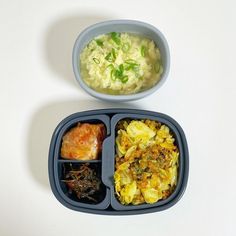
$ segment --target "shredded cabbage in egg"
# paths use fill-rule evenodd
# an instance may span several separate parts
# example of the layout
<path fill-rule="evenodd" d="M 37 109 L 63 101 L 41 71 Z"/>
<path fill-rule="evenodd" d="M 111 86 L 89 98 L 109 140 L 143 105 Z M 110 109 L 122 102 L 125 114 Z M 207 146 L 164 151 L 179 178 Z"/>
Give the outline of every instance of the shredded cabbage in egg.
<path fill-rule="evenodd" d="M 116 160 L 116 168 L 114 176 L 116 196 L 122 204 L 127 205 L 129 204 L 136 205 L 144 203 L 152 204 L 171 195 L 175 188 L 177 183 L 178 172 L 179 152 L 177 147 L 175 144 L 175 140 L 168 127 L 156 121 L 148 120 L 134 120 L 130 121 L 122 120 L 117 125 L 116 149 L 117 153 Z"/>

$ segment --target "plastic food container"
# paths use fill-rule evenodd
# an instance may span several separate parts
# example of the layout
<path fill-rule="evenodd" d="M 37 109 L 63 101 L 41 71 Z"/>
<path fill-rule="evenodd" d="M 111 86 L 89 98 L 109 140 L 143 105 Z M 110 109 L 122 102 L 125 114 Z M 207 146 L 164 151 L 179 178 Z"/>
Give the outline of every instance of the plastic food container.
<path fill-rule="evenodd" d="M 86 92 L 92 96 L 104 100 L 121 102 L 119 101 L 128 101 L 140 99 L 149 95 L 155 92 L 165 81 L 168 75 L 170 66 L 170 56 L 168 44 L 163 34 L 155 27 L 149 24 L 143 22 L 132 20 L 112 20 L 110 21 L 106 21 L 92 25 L 81 32 L 76 41 L 74 45 L 72 58 L 73 68 L 76 80 L 78 81 L 80 85 Z M 156 85 L 149 89 L 138 93 L 127 95 L 111 95 L 98 92 L 89 87 L 83 80 L 80 73 L 80 55 L 83 49 L 91 40 L 100 35 L 112 32 L 122 32 L 133 33 L 137 34 L 142 35 L 153 40 L 158 47 L 160 51 L 162 59 L 163 73 L 160 80 Z"/>
<path fill-rule="evenodd" d="M 50 184 L 55 197 L 65 206 L 74 210 L 83 212 L 110 215 L 126 215 L 147 213 L 165 210 L 169 208 L 179 201 L 185 190 L 187 184 L 189 167 L 189 157 L 186 139 L 183 131 L 178 123 L 167 115 L 155 112 L 141 110 L 125 109 L 103 109 L 101 110 L 96 110 L 81 112 L 73 114 L 66 118 L 58 125 L 53 134 L 50 146 L 48 163 Z M 172 194 L 166 199 L 153 204 L 129 205 L 122 205 L 117 199 L 115 195 L 114 182 L 113 177 L 115 169 L 115 129 L 117 122 L 126 118 L 139 120 L 144 119 L 156 120 L 168 126 L 172 132 L 179 150 L 179 162 L 177 186 Z M 78 160 L 65 160 L 60 157 L 60 151 L 63 135 L 70 129 L 75 126 L 78 122 L 95 123 L 103 123 L 106 128 L 106 137 L 103 142 L 101 157 L 97 160 L 84 161 Z M 89 163 L 90 168 L 95 170 L 102 183 L 101 191 L 97 197 L 98 201 L 94 204 L 87 200 L 81 200 L 68 193 L 68 188 L 63 180 L 63 173 L 68 166 L 77 167 L 85 163 Z"/>

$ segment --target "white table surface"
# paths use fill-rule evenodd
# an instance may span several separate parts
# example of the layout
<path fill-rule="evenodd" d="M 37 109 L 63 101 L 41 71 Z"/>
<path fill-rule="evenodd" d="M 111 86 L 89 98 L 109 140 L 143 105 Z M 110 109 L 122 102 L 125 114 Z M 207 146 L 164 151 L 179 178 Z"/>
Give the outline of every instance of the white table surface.
<path fill-rule="evenodd" d="M 0 236 L 23 235 L 28 236 L 56 235 L 159 235 L 166 236 L 215 235 L 235 236 L 236 202 L 236 151 L 235 105 L 236 99 L 236 5 L 235 1 L 194 0 L 166 1 L 120 1 L 79 1 L 53 0 L 49 1 L 11 0 L 0 0 L 0 102 L 1 106 L 0 139 L 1 146 L 0 165 Z M 86 214 L 70 210 L 60 204 L 52 194 L 49 184 L 47 170 L 47 158 L 50 139 L 53 131 L 58 122 L 71 113 L 97 108 L 108 108 L 111 107 L 132 107 L 162 112 L 175 118 L 183 128 L 188 140 L 190 155 L 190 172 L 188 186 L 183 198 L 173 207 L 166 211 L 143 215 L 114 217 Z M 119 104 L 107 103 L 94 99 L 84 92 L 75 81 L 71 65 L 71 51 L 75 39 L 83 28 L 95 22 L 117 18 L 137 19 L 153 24 L 163 32 L 169 43 L 171 54 L 171 71 L 167 81 L 161 89 L 149 97 L 133 103 Z"/>

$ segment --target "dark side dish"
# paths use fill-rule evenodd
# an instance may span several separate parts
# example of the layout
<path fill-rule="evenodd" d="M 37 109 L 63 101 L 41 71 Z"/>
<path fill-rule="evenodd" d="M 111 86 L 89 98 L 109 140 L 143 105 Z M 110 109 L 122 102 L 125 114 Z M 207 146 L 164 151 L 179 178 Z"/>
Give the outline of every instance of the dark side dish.
<path fill-rule="evenodd" d="M 95 203 L 99 200 L 97 199 L 96 195 L 101 191 L 101 181 L 99 177 L 97 176 L 97 172 L 92 168 L 89 165 L 89 163 L 85 163 L 76 168 L 73 168 L 71 164 L 70 169 L 66 174 L 65 172 L 65 179 L 61 181 L 65 182 L 69 190 L 69 194 L 76 194 L 76 195 L 79 200 L 83 199 L 85 200 L 89 200 Z"/>

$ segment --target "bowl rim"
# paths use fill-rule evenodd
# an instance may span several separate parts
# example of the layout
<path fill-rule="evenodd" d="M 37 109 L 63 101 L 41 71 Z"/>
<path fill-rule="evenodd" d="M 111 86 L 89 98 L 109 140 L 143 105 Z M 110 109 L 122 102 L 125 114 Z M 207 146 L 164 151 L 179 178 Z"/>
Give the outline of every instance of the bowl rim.
<path fill-rule="evenodd" d="M 147 96 L 155 92 L 159 88 L 163 85 L 167 78 L 170 70 L 170 52 L 168 44 L 166 39 L 161 31 L 152 25 L 148 23 L 140 21 L 134 20 L 118 19 L 120 20 L 109 20 L 96 23 L 89 26 L 84 29 L 78 36 L 75 42 L 73 47 L 72 58 L 72 62 L 74 74 L 77 81 L 80 85 L 87 93 L 96 98 L 103 99 L 101 100 L 115 101 L 119 102 L 120 101 L 128 101 L 137 100 Z M 160 80 L 151 88 L 141 92 L 133 94 L 123 95 L 112 95 L 98 92 L 89 87 L 83 80 L 80 75 L 80 72 L 78 68 L 79 59 L 78 58 L 78 49 L 81 42 L 85 35 L 90 31 L 98 28 L 103 26 L 116 25 L 120 24 L 125 24 L 142 26 L 147 28 L 156 33 L 162 41 L 166 55 L 166 69 L 164 70 Z"/>

